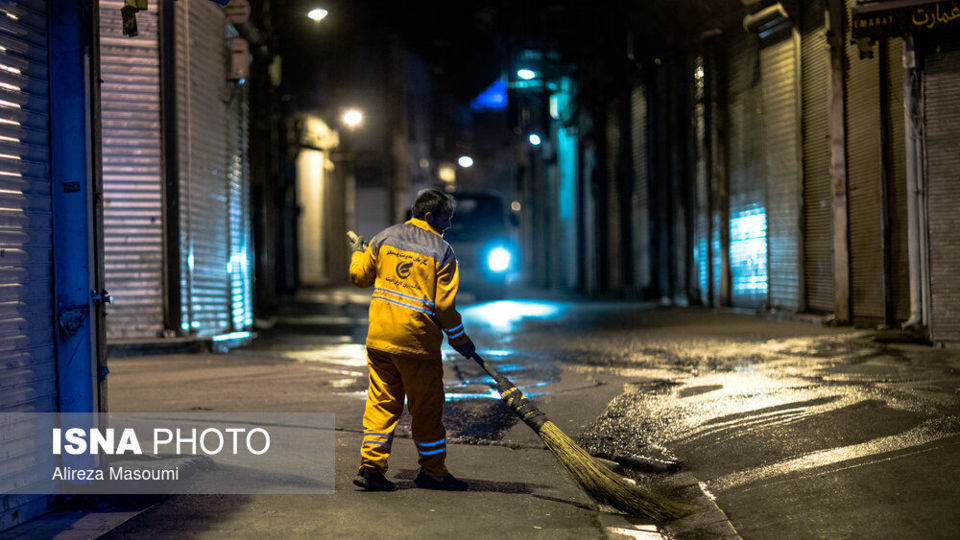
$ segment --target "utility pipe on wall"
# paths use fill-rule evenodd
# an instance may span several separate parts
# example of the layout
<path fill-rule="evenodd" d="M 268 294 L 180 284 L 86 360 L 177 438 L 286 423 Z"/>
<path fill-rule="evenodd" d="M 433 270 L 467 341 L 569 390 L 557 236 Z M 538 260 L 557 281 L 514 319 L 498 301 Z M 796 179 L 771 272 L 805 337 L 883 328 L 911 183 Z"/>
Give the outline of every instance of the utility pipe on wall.
<path fill-rule="evenodd" d="M 923 272 L 924 262 L 920 218 L 921 210 L 920 179 L 922 175 L 922 153 L 923 143 L 920 132 L 917 128 L 920 111 L 920 104 L 914 91 L 914 83 L 917 73 L 915 42 L 909 35 L 905 40 L 902 56 L 904 69 L 903 84 L 905 140 L 906 145 L 905 154 L 908 236 L 908 256 L 910 303 L 910 317 L 903 325 L 904 329 L 923 326 L 926 321 L 923 308 Z"/>

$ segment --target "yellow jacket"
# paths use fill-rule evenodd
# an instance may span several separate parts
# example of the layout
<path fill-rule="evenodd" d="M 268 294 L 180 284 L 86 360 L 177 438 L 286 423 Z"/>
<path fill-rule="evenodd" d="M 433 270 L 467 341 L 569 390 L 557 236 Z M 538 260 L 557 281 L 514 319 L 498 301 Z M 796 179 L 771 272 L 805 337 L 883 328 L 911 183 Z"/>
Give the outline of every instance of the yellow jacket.
<path fill-rule="evenodd" d="M 455 300 L 459 285 L 458 266 L 452 248 L 427 222 L 414 218 L 402 224 L 389 227 L 372 238 L 366 250 L 352 253 L 350 276 L 354 284 L 363 288 L 375 286 L 369 312 L 368 347 L 389 353 L 420 357 L 439 358 L 444 331 L 451 345 L 456 346 L 469 339 L 464 330 L 460 314 L 456 311 Z"/>

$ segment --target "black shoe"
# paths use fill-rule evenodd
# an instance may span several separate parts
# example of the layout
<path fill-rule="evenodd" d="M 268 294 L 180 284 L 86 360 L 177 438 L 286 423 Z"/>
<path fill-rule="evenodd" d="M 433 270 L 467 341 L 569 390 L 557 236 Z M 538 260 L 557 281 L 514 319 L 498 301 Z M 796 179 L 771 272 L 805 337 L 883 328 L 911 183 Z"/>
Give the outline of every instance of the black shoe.
<path fill-rule="evenodd" d="M 353 484 L 367 491 L 395 491 L 395 484 L 386 479 L 384 475 L 378 470 L 372 467 L 361 467 L 357 475 L 353 481 Z"/>
<path fill-rule="evenodd" d="M 421 468 L 414 482 L 419 488 L 427 489 L 451 491 L 464 491 L 468 489 L 468 484 L 462 480 L 456 479 L 453 475 L 449 474 L 442 480 L 436 480 L 425 474 Z"/>

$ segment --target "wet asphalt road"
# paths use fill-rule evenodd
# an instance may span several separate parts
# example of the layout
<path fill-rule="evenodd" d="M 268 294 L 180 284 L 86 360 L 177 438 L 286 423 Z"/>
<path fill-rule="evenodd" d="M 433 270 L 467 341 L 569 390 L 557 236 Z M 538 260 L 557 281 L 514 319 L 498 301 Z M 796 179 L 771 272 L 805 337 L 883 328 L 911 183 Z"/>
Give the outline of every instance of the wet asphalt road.
<path fill-rule="evenodd" d="M 918 345 L 879 343 L 872 332 L 764 320 L 751 315 L 701 309 L 664 308 L 639 302 L 518 299 L 461 306 L 465 325 L 482 354 L 532 398 L 559 425 L 597 455 L 675 460 L 701 481 L 744 538 L 954 538 L 960 534 L 960 353 Z M 327 291 L 290 305 L 270 331 L 248 348 L 230 353 L 233 358 L 305 365 L 324 376 L 310 389 L 343 397 L 343 427 L 349 430 L 365 395 L 363 348 L 366 310 L 364 293 Z M 447 401 L 445 419 L 450 442 L 535 449 L 540 442 L 497 398 L 492 381 L 473 363 L 448 350 L 445 358 Z M 289 404 L 272 403 L 273 409 L 304 410 L 298 383 L 289 385 Z M 669 476 L 626 468 L 625 473 L 644 481 Z M 122 390 L 110 400 L 133 402 Z M 166 408 L 186 407 L 188 402 L 167 401 Z M 210 407 L 219 411 L 224 405 L 210 395 Z M 406 417 L 397 432 L 402 437 L 410 426 Z"/>

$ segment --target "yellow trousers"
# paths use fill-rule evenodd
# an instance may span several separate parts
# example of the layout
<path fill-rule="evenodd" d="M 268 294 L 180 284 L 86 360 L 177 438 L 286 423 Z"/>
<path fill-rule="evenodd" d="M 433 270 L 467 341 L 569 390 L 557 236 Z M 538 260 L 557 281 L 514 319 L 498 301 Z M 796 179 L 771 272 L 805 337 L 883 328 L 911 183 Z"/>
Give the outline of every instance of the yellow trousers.
<path fill-rule="evenodd" d="M 438 480 L 449 474 L 445 466 L 446 449 L 445 430 L 442 421 L 444 398 L 442 375 L 443 371 L 441 358 L 430 359 L 402 356 L 368 348 L 369 386 L 363 421 L 364 434 L 361 450 L 361 466 L 372 466 L 385 473 L 393 441 L 394 430 L 402 413 L 406 396 L 408 409 L 412 418 L 412 435 L 419 454 L 419 463 L 426 474 Z"/>

